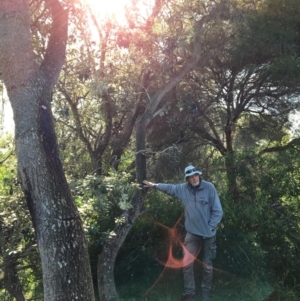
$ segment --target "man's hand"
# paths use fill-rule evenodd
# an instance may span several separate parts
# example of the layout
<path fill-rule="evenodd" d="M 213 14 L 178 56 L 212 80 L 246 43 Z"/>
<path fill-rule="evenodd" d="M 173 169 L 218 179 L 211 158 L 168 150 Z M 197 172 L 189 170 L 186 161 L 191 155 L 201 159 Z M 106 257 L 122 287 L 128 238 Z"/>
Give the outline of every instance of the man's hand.
<path fill-rule="evenodd" d="M 144 187 L 147 188 L 152 188 L 156 185 L 155 184 L 146 180 L 144 180 L 143 183 L 144 183 Z"/>

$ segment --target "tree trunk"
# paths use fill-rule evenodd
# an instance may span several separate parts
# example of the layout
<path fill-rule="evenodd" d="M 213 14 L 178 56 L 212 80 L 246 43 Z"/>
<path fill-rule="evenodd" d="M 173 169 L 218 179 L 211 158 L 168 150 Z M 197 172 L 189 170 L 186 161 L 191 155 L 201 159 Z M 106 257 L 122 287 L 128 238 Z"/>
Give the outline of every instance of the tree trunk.
<path fill-rule="evenodd" d="M 98 268 L 97 272 L 98 276 L 98 288 L 101 301 L 118 301 L 119 297 L 115 287 L 114 274 L 115 259 L 129 232 L 133 224 L 140 214 L 143 206 L 146 195 L 146 190 L 144 188 L 136 190 L 131 200 L 132 208 L 124 212 L 121 217 L 122 223 L 116 225 L 113 232 L 115 235 L 108 238 L 100 255 L 98 261 Z M 136 131 L 136 172 L 137 182 L 142 185 L 142 181 L 146 178 L 146 162 L 144 153 L 146 141 L 146 128 L 148 123 L 144 122 L 144 117 L 138 123 Z"/>
<path fill-rule="evenodd" d="M 145 195 L 145 190 L 136 190 L 132 199 L 133 208 L 129 210 L 124 212 L 120 220 L 124 221 L 115 226 L 113 233 L 107 240 L 100 255 L 99 254 L 98 261 L 97 271 L 98 279 L 98 287 L 100 299 L 102 301 L 119 301 L 119 296 L 116 289 L 114 278 L 114 269 L 116 257 L 136 219 L 138 218 L 141 212 L 142 207 L 144 203 Z"/>
<path fill-rule="evenodd" d="M 115 287 L 114 272 L 115 259 L 133 224 L 140 214 L 143 206 L 146 195 L 146 191 L 144 188 L 136 190 L 136 191 L 132 199 L 132 209 L 124 212 L 121 219 L 124 222 L 115 226 L 114 231 L 114 235 L 107 240 L 101 253 L 98 260 L 98 267 L 97 271 L 98 275 L 98 288 L 101 301 L 118 301 L 119 297 Z M 141 186 L 144 179 L 146 179 L 146 158 L 145 154 L 146 144 L 146 129 L 153 117 L 153 111 L 162 99 L 165 94 L 179 82 L 182 77 L 187 71 L 180 73 L 180 76 L 177 76 L 175 80 L 163 87 L 152 100 L 150 105 L 138 123 L 136 129 L 136 175 L 137 181 Z"/>
<path fill-rule="evenodd" d="M 143 181 L 146 177 L 146 131 L 149 124 L 153 119 L 155 111 L 161 103 L 166 94 L 178 84 L 186 74 L 194 68 L 199 62 L 201 51 L 200 52 L 201 46 L 198 36 L 199 32 L 204 24 L 210 20 L 216 14 L 222 13 L 222 6 L 218 6 L 211 13 L 205 16 L 195 24 L 195 34 L 193 55 L 191 57 L 175 76 L 168 81 L 165 85 L 160 88 L 150 101 L 148 106 L 144 112 L 136 127 L 136 175 L 137 181 L 142 187 Z M 123 224 L 116 226 L 114 230 L 116 235 L 108 239 L 99 257 L 98 264 L 98 288 L 101 301 L 118 301 L 119 297 L 116 290 L 113 272 L 116 256 L 134 222 L 141 212 L 146 195 L 146 189 L 140 189 L 136 191 L 132 201 L 132 209 L 123 213 Z"/>
<path fill-rule="evenodd" d="M 119 296 L 116 289 L 114 277 L 114 269 L 116 257 L 120 249 L 123 244 L 126 237 L 132 226 L 130 223 L 125 223 L 121 225 L 114 230 L 114 235 L 112 235 L 108 238 L 102 251 L 98 258 L 98 267 L 97 271 L 98 277 L 98 284 L 100 300 L 103 301 L 119 301 Z"/>
<path fill-rule="evenodd" d="M 17 271 L 16 266 L 16 262 L 12 260 L 9 256 L 5 256 L 4 258 L 3 256 L 4 270 L 4 286 L 5 288 L 14 299 L 15 297 L 17 301 L 25 301 L 25 298 L 23 294 L 23 290 L 20 281 Z"/>
<path fill-rule="evenodd" d="M 3 260 L 3 270 L 4 274 L 3 281 L 4 288 L 8 291 L 10 295 L 18 301 L 25 301 L 25 299 L 19 277 L 17 272 L 16 261 L 13 254 L 8 254 L 7 251 L 7 234 L 3 225 L 2 221 L 1 220 L 0 231 L 0 248 Z"/>
<path fill-rule="evenodd" d="M 27 202 L 36 234 L 36 238 L 40 254 L 43 273 L 44 300 L 51 301 L 65 301 L 69 300 L 94 301 L 94 294 L 86 240 L 84 234 L 80 217 L 70 192 L 59 156 L 51 109 L 51 92 L 63 65 L 67 36 L 67 14 L 62 8 L 58 0 L 44 0 L 50 9 L 52 16 L 52 26 L 47 48 L 41 66 L 37 64 L 31 42 L 29 12 L 28 2 L 24 0 L 1 0 L 0 5 L 0 68 L 14 114 L 16 151 L 18 162 L 18 174 Z"/>
<path fill-rule="evenodd" d="M 228 189 L 232 198 L 234 201 L 238 201 L 239 199 L 239 192 L 237 182 L 237 174 L 235 166 L 235 162 L 234 153 L 232 150 L 231 152 L 227 152 L 225 155 L 225 161 L 226 173 L 227 177 Z"/>
<path fill-rule="evenodd" d="M 44 294 L 44 300 L 80 300 L 85 301 L 94 299 L 88 252 L 80 217 L 71 195 L 63 170 L 58 151 L 51 110 L 49 103 L 50 93 L 36 96 L 34 92 L 26 96 L 18 98 L 14 96 L 13 108 L 16 127 L 15 139 L 18 162 L 18 173 L 25 195 L 36 233 L 36 237 L 41 258 L 43 274 Z M 37 91 L 37 87 L 32 86 L 31 91 Z M 20 111 L 29 113 L 25 117 Z"/>

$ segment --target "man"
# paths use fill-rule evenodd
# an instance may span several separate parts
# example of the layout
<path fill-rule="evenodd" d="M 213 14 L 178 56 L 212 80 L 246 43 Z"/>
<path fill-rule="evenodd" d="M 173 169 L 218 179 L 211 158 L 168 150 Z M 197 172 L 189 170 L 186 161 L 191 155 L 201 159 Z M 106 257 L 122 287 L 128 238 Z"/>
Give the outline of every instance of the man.
<path fill-rule="evenodd" d="M 186 183 L 178 184 L 157 184 L 144 180 L 144 187 L 150 188 L 154 188 L 168 194 L 178 198 L 182 201 L 185 209 L 185 226 L 186 234 L 184 244 L 185 245 L 183 274 L 184 278 L 184 289 L 183 300 L 188 301 L 194 301 L 195 291 L 195 284 L 193 266 L 194 260 L 202 248 L 203 256 L 203 277 L 201 286 L 203 301 L 209 301 L 212 282 L 213 270 L 212 262 L 216 255 L 216 229 L 222 218 L 223 212 L 217 191 L 212 183 L 205 181 L 199 176 L 203 173 L 190 164 L 185 168 L 184 177 Z M 191 255 L 194 255 L 191 261 Z"/>

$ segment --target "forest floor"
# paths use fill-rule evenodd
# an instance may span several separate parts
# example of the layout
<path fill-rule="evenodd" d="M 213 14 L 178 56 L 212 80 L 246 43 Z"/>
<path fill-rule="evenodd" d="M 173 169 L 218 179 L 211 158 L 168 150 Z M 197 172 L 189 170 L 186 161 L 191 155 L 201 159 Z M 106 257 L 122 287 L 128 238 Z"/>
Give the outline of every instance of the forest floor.
<path fill-rule="evenodd" d="M 122 300 L 127 301 L 181 301 L 181 298 L 183 286 L 182 271 L 179 269 L 165 269 L 154 277 L 152 276 L 152 283 L 151 283 L 145 279 L 141 279 L 130 282 L 126 282 L 119 286 L 119 293 Z M 214 273 L 212 293 L 211 301 L 264 301 L 274 290 L 269 283 L 256 279 L 244 279 L 223 271 L 215 269 Z M 196 292 L 195 301 L 201 301 L 201 290 L 202 268 L 200 265 L 195 265 L 194 271 L 195 269 Z M 290 300 L 294 300 L 292 299 L 286 299 L 285 301 Z"/>

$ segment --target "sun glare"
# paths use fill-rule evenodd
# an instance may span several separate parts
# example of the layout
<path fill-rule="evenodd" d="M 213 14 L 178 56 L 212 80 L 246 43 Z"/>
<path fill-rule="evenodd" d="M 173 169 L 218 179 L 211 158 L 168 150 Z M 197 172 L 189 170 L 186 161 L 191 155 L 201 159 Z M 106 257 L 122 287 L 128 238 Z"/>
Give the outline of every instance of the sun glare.
<path fill-rule="evenodd" d="M 131 1 L 132 0 L 82 0 L 88 4 L 89 5 L 93 13 L 98 17 L 102 19 L 107 18 L 111 18 L 118 21 L 119 24 L 125 22 L 125 9 L 126 5 L 130 5 Z"/>
<path fill-rule="evenodd" d="M 129 11 L 132 7 L 132 0 L 80 0 L 90 7 L 90 8 L 97 18 L 104 19 L 110 19 L 116 21 L 120 25 L 124 25 L 126 22 L 125 11 L 126 13 L 126 6 Z M 135 3 L 135 7 L 139 12 L 143 18 L 147 18 L 149 12 L 149 8 L 153 5 L 154 0 L 136 0 Z"/>
<path fill-rule="evenodd" d="M 96 10 L 98 14 L 99 13 L 105 15 L 110 15 L 123 13 L 125 5 L 130 3 L 130 0 L 85 0 L 90 6 L 91 8 Z"/>

